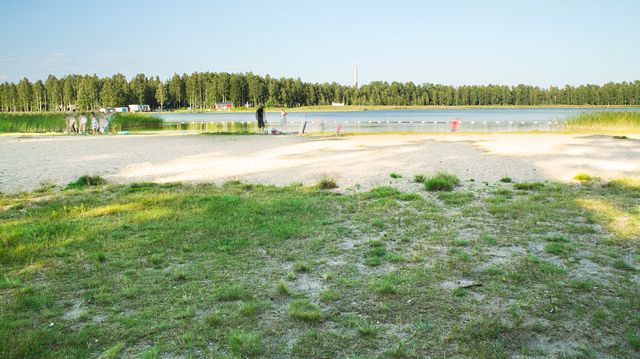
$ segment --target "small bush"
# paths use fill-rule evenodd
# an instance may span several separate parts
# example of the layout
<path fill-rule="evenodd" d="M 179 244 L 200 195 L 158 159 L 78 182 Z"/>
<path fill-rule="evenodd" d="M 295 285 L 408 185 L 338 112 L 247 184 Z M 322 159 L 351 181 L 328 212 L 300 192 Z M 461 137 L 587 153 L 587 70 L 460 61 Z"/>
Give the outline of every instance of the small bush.
<path fill-rule="evenodd" d="M 287 312 L 290 317 L 303 321 L 311 322 L 315 321 L 319 321 L 323 319 L 323 315 L 319 307 L 305 299 L 298 299 L 290 302 L 287 309 Z"/>
<path fill-rule="evenodd" d="M 515 189 L 522 190 L 537 190 L 542 188 L 545 186 L 544 183 L 540 182 L 524 182 L 520 183 L 516 183 L 514 186 Z"/>
<path fill-rule="evenodd" d="M 244 357 L 255 357 L 259 355 L 262 351 L 263 344 L 261 339 L 258 335 L 254 333 L 241 330 L 234 330 L 230 332 L 228 339 L 228 345 L 231 352 L 237 355 Z"/>
<path fill-rule="evenodd" d="M 458 177 L 452 174 L 444 172 L 440 172 L 435 175 L 426 179 L 424 183 L 425 185 L 425 189 L 429 191 L 451 191 L 461 183 Z"/>
<path fill-rule="evenodd" d="M 325 190 L 339 188 L 335 179 L 325 178 L 323 179 L 321 179 L 317 184 L 317 188 Z"/>
<path fill-rule="evenodd" d="M 88 175 L 84 175 L 79 177 L 76 181 L 70 183 L 65 187 L 69 189 L 74 188 L 79 188 L 95 186 L 99 186 L 107 184 L 106 180 L 100 176 L 97 175 L 93 176 Z"/>
<path fill-rule="evenodd" d="M 399 179 L 403 177 L 402 175 L 394 172 L 393 171 L 390 175 L 391 178 L 394 179 Z"/>
<path fill-rule="evenodd" d="M 500 182 L 507 183 L 511 183 L 512 181 L 513 180 L 509 177 L 502 177 L 501 179 L 500 177 Z"/>
<path fill-rule="evenodd" d="M 414 182 L 419 183 L 423 183 L 425 182 L 427 177 L 425 175 L 419 174 L 414 176 Z"/>

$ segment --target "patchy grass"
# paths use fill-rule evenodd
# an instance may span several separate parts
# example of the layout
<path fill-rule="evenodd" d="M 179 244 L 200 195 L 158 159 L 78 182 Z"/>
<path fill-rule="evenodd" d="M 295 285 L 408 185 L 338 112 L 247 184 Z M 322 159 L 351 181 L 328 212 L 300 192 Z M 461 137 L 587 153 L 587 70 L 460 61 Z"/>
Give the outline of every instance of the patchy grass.
<path fill-rule="evenodd" d="M 544 183 L 540 182 L 521 182 L 523 183 L 518 183 L 514 184 L 514 188 L 518 190 L 529 191 L 533 191 L 538 190 L 544 187 L 545 185 Z"/>
<path fill-rule="evenodd" d="M 494 183 L 480 188 L 417 194 L 386 186 L 359 193 L 339 194 L 313 187 L 291 186 L 282 188 L 229 182 L 222 186 L 137 184 L 78 187 L 1 196 L 0 221 L 0 358 L 118 357 L 390 357 L 413 358 L 428 354 L 434 357 L 638 357 L 640 348 L 636 310 L 640 296 L 637 279 L 640 262 L 640 181 L 631 178 L 592 185 L 546 183 L 521 187 Z"/>
<path fill-rule="evenodd" d="M 506 183 L 510 183 L 512 182 L 512 178 L 510 177 L 507 176 L 500 178 L 500 182 Z"/>
<path fill-rule="evenodd" d="M 460 185 L 460 181 L 457 176 L 453 174 L 445 172 L 440 172 L 435 175 L 427 178 L 424 180 L 425 189 L 429 191 L 452 191 L 456 187 Z"/>

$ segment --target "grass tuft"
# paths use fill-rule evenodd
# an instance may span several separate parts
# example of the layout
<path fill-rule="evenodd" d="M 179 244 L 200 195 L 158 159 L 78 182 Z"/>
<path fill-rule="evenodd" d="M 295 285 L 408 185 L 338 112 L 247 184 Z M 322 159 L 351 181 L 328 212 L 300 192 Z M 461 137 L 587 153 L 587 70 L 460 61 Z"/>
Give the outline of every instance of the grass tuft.
<path fill-rule="evenodd" d="M 232 330 L 229 334 L 227 341 L 229 349 L 231 352 L 242 357 L 255 357 L 259 356 L 263 349 L 263 345 L 262 340 L 258 334 L 242 330 Z"/>
<path fill-rule="evenodd" d="M 237 284 L 230 284 L 228 285 L 224 285 L 215 289 L 214 292 L 214 298 L 219 301 L 233 301 L 237 300 L 250 298 L 251 296 L 248 290 L 244 286 Z"/>
<path fill-rule="evenodd" d="M 594 180 L 594 177 L 586 173 L 578 173 L 572 178 L 575 180 L 581 182 L 590 182 Z"/>
<path fill-rule="evenodd" d="M 317 187 L 320 189 L 325 190 L 339 188 L 335 179 L 327 178 L 323 178 L 317 183 Z"/>
<path fill-rule="evenodd" d="M 501 179 L 500 177 L 500 182 L 506 183 L 510 183 L 512 182 L 512 178 L 510 177 L 502 177 Z"/>
<path fill-rule="evenodd" d="M 84 175 L 79 177 L 76 181 L 69 183 L 65 188 L 72 189 L 78 189 L 86 187 L 101 186 L 107 184 L 107 181 L 102 177 L 97 175 L 93 176 L 88 175 Z"/>
<path fill-rule="evenodd" d="M 393 179 L 401 179 L 403 176 L 400 174 L 393 172 L 390 175 L 390 177 Z"/>
<path fill-rule="evenodd" d="M 521 182 L 523 183 L 518 183 L 514 184 L 514 188 L 518 190 L 526 190 L 530 191 L 537 190 L 541 189 L 545 187 L 545 184 L 541 182 Z"/>
<path fill-rule="evenodd" d="M 460 185 L 460 181 L 457 176 L 453 174 L 445 172 L 440 172 L 435 175 L 427 178 L 426 177 L 424 184 L 426 190 L 431 191 L 452 191 L 456 187 Z"/>
<path fill-rule="evenodd" d="M 294 300 L 289 303 L 287 309 L 287 314 L 291 317 L 302 321 L 311 322 L 321 321 L 323 318 L 323 314 L 320 308 L 316 305 L 305 299 L 297 299 L 299 300 Z"/>

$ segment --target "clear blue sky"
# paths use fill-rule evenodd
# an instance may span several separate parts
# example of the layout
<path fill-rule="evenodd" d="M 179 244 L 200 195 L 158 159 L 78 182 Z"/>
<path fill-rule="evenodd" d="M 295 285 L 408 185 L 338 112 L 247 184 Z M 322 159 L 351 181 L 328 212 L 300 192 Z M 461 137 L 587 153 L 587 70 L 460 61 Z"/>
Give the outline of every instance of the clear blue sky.
<path fill-rule="evenodd" d="M 162 1 L 70 1 L 3 0 L 0 18 L 0 81 L 16 81 L 25 76 L 31 79 L 44 78 L 49 74 L 87 73 L 102 76 L 120 72 L 130 77 L 140 72 L 165 79 L 175 73 L 203 71 L 252 72 L 263 75 L 300 77 L 303 81 L 353 83 L 354 64 L 359 64 L 361 84 L 376 80 L 427 82 L 457 85 L 466 84 L 531 84 L 540 86 L 640 80 L 640 0 L 579 0 L 389 1 Z"/>

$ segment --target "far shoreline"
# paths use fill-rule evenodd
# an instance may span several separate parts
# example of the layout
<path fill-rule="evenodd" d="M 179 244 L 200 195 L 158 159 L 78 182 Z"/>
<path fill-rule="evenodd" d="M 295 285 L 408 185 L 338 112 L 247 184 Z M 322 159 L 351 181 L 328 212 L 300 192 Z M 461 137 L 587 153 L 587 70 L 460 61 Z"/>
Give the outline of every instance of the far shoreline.
<path fill-rule="evenodd" d="M 304 106 L 288 108 L 286 107 L 265 107 L 266 112 L 279 112 L 282 108 L 287 112 L 299 113 L 312 112 L 354 112 L 377 111 L 386 111 L 423 110 L 427 111 L 434 110 L 462 110 L 485 109 L 640 109 L 640 104 L 638 105 L 533 105 L 511 105 L 507 106 L 495 105 L 455 106 L 404 106 L 382 105 L 356 105 L 334 106 L 329 105 L 317 106 Z M 147 114 L 182 113 L 192 113 L 196 114 L 203 113 L 237 113 L 255 112 L 256 107 L 237 107 L 230 110 L 210 110 L 204 109 L 192 110 L 182 109 L 176 110 L 147 112 Z"/>

